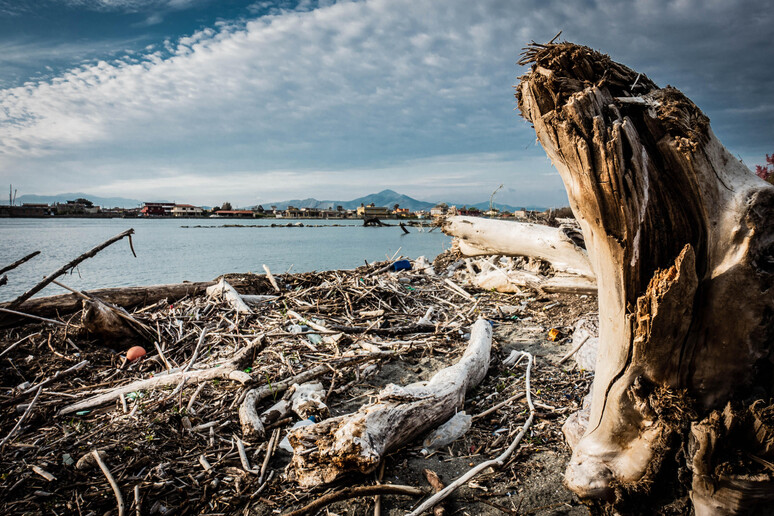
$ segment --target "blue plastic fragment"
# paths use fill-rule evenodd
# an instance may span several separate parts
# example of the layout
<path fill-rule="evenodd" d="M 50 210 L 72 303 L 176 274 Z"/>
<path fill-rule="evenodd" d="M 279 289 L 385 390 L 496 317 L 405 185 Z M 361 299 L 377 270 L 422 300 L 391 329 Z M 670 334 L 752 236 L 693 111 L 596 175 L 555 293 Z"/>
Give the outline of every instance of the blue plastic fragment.
<path fill-rule="evenodd" d="M 412 268 L 411 262 L 408 260 L 398 260 L 393 263 L 390 270 L 394 271 L 407 270 L 411 270 Z"/>

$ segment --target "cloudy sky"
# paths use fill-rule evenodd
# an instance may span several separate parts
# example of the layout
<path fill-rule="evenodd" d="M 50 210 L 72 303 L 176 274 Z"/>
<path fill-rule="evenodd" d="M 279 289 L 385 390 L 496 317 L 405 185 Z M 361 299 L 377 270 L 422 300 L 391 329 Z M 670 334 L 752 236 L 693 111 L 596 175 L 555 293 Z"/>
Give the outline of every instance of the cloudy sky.
<path fill-rule="evenodd" d="M 388 188 L 428 201 L 475 202 L 485 200 L 500 183 L 506 185 L 496 199 L 513 204 L 563 205 L 567 199 L 560 181 L 535 139 L 534 132 L 517 113 L 512 88 L 524 70 L 516 64 L 521 48 L 532 40 L 547 41 L 562 29 L 562 38 L 591 46 L 648 75 L 660 86 L 670 84 L 683 90 L 704 110 L 721 140 L 750 166 L 764 163 L 764 154 L 774 152 L 774 53 L 771 33 L 774 17 L 766 0 L 365 0 L 361 1 L 119 0 L 0 0 L 0 184 L 13 184 L 20 193 L 53 194 L 80 190 L 95 195 L 212 204 L 228 201 L 242 206 L 297 197 L 344 200 Z"/>

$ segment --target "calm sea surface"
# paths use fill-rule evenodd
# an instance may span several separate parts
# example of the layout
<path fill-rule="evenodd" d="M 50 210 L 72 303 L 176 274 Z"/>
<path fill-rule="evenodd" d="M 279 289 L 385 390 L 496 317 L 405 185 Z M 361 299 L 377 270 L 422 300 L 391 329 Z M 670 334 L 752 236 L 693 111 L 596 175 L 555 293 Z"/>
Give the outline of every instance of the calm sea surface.
<path fill-rule="evenodd" d="M 262 264 L 268 265 L 274 274 L 284 273 L 292 267 L 292 272 L 354 268 L 367 261 L 384 260 L 396 253 L 412 258 L 424 255 L 430 260 L 450 246 L 450 239 L 437 229 L 433 233 L 409 227 L 410 234 L 404 234 L 399 227 L 363 227 L 359 220 L 316 220 L 260 219 L 255 220 L 197 219 L 0 219 L 0 268 L 36 250 L 40 250 L 41 254 L 7 274 L 9 283 L 0 287 L 0 301 L 7 301 L 27 290 L 44 277 L 84 252 L 129 228 L 134 228 L 133 244 L 138 258 L 132 256 L 127 238 L 115 243 L 79 265 L 73 274 L 62 277 L 61 282 L 73 288 L 82 289 L 212 280 L 220 274 L 231 272 L 263 272 Z M 327 227 L 269 227 L 272 223 L 283 224 L 301 222 L 307 225 L 323 225 Z M 49 286 L 37 295 L 50 295 L 64 292 L 59 286 Z M 239 224 L 250 227 L 221 227 L 226 224 Z M 347 227 L 332 227 L 343 223 Z"/>

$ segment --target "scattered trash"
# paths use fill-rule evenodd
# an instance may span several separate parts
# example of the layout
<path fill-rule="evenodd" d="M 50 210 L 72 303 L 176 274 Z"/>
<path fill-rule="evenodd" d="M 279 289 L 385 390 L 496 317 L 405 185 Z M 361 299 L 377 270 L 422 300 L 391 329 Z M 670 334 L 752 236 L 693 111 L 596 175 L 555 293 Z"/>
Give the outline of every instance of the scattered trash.
<path fill-rule="evenodd" d="M 280 441 L 279 448 L 280 448 L 289 453 L 293 453 L 293 449 L 289 442 L 288 435 L 293 431 L 300 428 L 315 424 L 313 420 L 309 419 L 305 419 L 297 422 L 293 425 L 286 436 Z"/>
<path fill-rule="evenodd" d="M 460 411 L 430 434 L 423 443 L 424 447 L 421 453 L 427 454 L 451 443 L 464 435 L 471 428 L 472 417 L 464 411 Z"/>
<path fill-rule="evenodd" d="M 391 266 L 391 271 L 411 270 L 412 266 L 411 261 L 403 259 L 405 260 L 398 260 L 394 262 Z"/>
<path fill-rule="evenodd" d="M 126 352 L 126 357 L 128 361 L 133 362 L 145 356 L 147 351 L 141 346 L 133 346 Z"/>

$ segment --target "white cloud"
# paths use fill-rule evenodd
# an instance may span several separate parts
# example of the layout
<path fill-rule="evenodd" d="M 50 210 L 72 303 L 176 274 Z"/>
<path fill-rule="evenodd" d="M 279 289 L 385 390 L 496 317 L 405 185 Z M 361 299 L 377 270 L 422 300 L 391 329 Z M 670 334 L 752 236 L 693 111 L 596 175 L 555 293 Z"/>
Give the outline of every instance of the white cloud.
<path fill-rule="evenodd" d="M 119 61 L 102 61 L 72 69 L 51 80 L 0 91 L 0 182 L 25 182 L 26 192 L 62 185 L 96 193 L 147 196 L 180 198 L 184 195 L 199 203 L 218 202 L 207 195 L 243 197 L 243 203 L 303 195 L 340 198 L 343 190 L 358 195 L 387 186 L 425 198 L 442 191 L 452 195 L 485 192 L 508 180 L 520 198 L 503 202 L 524 203 L 532 196 L 562 198 L 563 190 L 555 175 L 543 176 L 550 170 L 530 128 L 518 120 L 511 86 L 520 72 L 515 65 L 521 47 L 531 40 L 545 41 L 565 27 L 564 37 L 611 51 L 612 57 L 649 73 L 656 81 L 704 89 L 705 77 L 733 64 L 757 59 L 771 63 L 752 35 L 701 39 L 696 36 L 724 19 L 736 27 L 746 14 L 718 1 L 706 7 L 697 0 L 668 0 L 561 2 L 482 0 L 374 0 L 330 5 L 307 1 L 293 11 L 277 9 L 258 19 L 225 23 L 134 53 Z M 145 9 L 146 0 L 72 0 L 96 8 Z M 744 67 L 734 71 L 740 85 L 774 67 Z M 708 86 L 733 97 L 739 85 L 719 80 Z M 731 55 L 739 44 L 752 47 L 746 55 Z M 164 2 L 165 7 L 184 7 L 194 0 Z M 752 13 L 762 2 L 744 2 Z M 256 4 L 255 13 L 273 7 Z M 700 58 L 722 56 L 719 63 Z"/>

